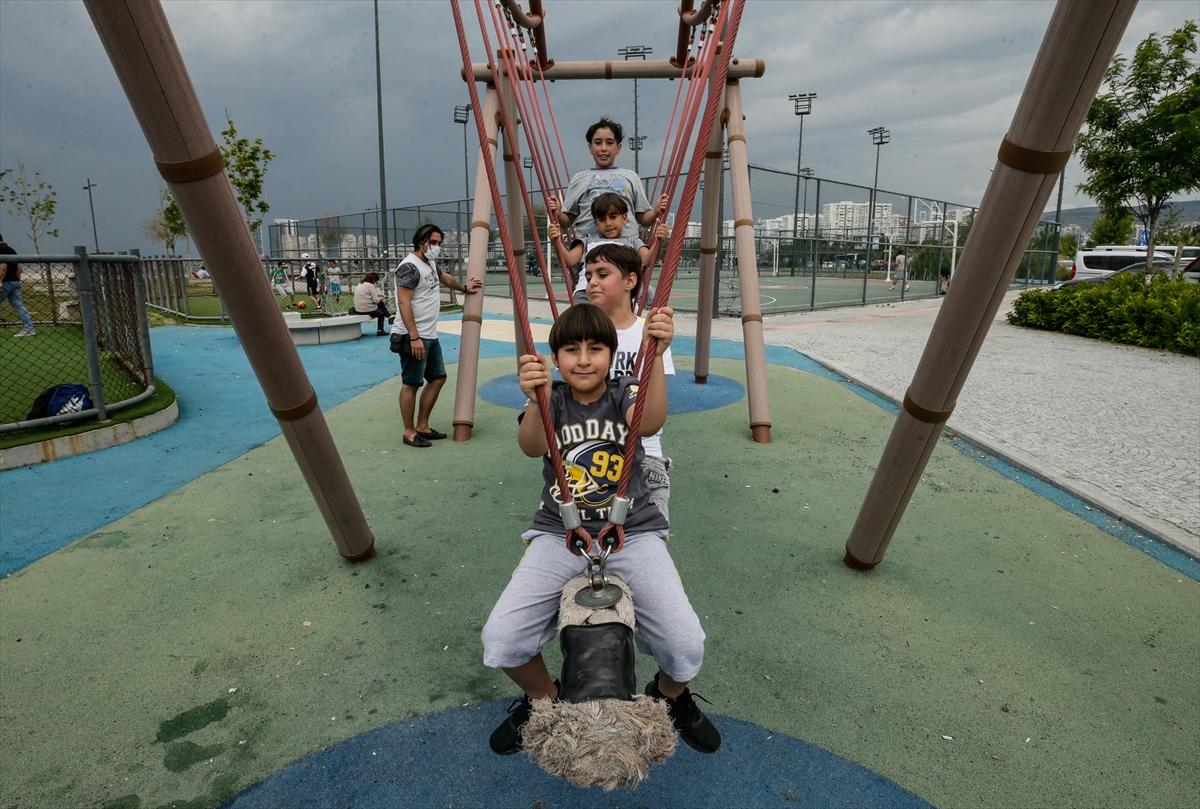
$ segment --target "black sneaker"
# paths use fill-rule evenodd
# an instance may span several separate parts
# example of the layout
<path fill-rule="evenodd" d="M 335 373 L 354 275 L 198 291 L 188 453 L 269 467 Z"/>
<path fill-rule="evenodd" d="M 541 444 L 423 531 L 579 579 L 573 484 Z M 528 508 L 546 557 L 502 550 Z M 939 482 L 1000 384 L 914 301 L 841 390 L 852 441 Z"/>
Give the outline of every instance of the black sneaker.
<path fill-rule="evenodd" d="M 686 743 L 696 751 L 708 754 L 716 752 L 720 748 L 721 740 L 720 733 L 694 702 L 692 693 L 686 688 L 677 699 L 666 698 L 659 689 L 657 676 L 646 686 L 645 695 L 666 701 L 674 727 Z M 703 697 L 698 697 L 706 702 Z"/>
<path fill-rule="evenodd" d="M 510 705 L 508 718 L 492 733 L 489 743 L 494 752 L 500 755 L 509 755 L 517 752 L 522 748 L 521 733 L 531 714 L 532 705 L 528 695 L 524 694 Z M 561 690 L 560 681 L 554 680 L 556 693 Z"/>

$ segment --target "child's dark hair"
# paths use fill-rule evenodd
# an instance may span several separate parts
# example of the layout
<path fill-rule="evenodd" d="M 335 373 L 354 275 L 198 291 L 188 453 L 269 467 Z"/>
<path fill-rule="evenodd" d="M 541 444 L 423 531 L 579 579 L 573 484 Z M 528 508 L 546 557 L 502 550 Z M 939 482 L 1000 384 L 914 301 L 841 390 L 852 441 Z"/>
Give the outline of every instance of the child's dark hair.
<path fill-rule="evenodd" d="M 607 128 L 611 130 L 616 141 L 620 144 L 623 139 L 623 129 L 621 125 L 611 120 L 606 117 L 602 117 L 599 121 L 590 126 L 587 130 L 586 135 L 587 142 L 590 143 L 596 131 L 602 128 Z"/>
<path fill-rule="evenodd" d="M 428 223 L 419 227 L 415 232 L 413 238 L 413 245 L 414 249 L 420 249 L 421 245 L 428 241 L 435 232 L 444 237 L 444 233 L 441 228 L 432 223 Z"/>
<path fill-rule="evenodd" d="M 586 266 L 601 260 L 606 261 L 620 270 L 623 278 L 632 274 L 636 276 L 637 282 L 631 290 L 631 300 L 636 300 L 643 275 L 643 264 L 636 250 L 630 246 L 607 242 L 596 246 L 589 251 L 585 258 L 585 272 Z"/>
<path fill-rule="evenodd" d="M 595 305 L 584 303 L 572 306 L 559 316 L 550 331 L 549 340 L 552 353 L 556 354 L 559 349 L 566 345 L 587 340 L 605 345 L 615 354 L 618 342 L 616 329 L 608 314 Z"/>
<path fill-rule="evenodd" d="M 591 212 L 594 219 L 603 218 L 615 212 L 619 214 L 628 215 L 629 207 L 624 197 L 619 194 L 611 192 L 605 192 L 596 197 L 591 206 Z"/>

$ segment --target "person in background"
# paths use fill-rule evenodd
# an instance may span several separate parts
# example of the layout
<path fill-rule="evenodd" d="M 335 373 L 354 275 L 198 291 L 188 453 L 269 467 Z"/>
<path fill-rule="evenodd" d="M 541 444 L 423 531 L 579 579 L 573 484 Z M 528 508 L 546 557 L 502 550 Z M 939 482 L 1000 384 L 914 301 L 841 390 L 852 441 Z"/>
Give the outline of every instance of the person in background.
<path fill-rule="evenodd" d="M 19 264 L 14 262 L 0 263 L 0 282 L 2 286 L 0 293 L 0 309 L 5 301 L 9 303 L 23 323 L 23 329 L 13 336 L 17 337 L 27 337 L 36 335 L 32 319 L 22 302 L 21 293 L 21 276 Z M 16 255 L 16 251 L 4 241 L 0 234 L 0 255 Z"/>
<path fill-rule="evenodd" d="M 390 323 L 394 321 L 394 317 L 390 314 L 376 285 L 380 279 L 376 273 L 372 272 L 366 274 L 354 290 L 354 306 L 350 313 L 377 318 L 377 336 L 382 336 L 386 333 L 384 327 L 384 318 Z"/>

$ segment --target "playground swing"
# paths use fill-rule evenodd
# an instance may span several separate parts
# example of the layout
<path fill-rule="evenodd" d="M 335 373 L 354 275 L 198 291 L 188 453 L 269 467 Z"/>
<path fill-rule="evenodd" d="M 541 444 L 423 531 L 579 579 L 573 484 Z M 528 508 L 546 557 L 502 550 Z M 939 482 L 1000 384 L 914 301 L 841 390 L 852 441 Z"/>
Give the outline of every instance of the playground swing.
<path fill-rule="evenodd" d="M 665 702 L 634 694 L 634 595 L 624 583 L 609 577 L 605 566 L 610 555 L 621 551 L 625 541 L 624 524 L 631 505 L 627 490 L 635 463 L 624 464 L 606 523 L 594 539 L 585 528 L 566 473 L 545 389 L 539 386 L 535 393 L 549 456 L 563 501 L 559 505 L 567 549 L 586 560 L 587 574 L 567 582 L 561 593 L 559 621 L 563 666 L 558 700 L 538 699 L 522 732 L 524 744 L 543 768 L 580 786 L 634 787 L 646 776 L 649 764 L 662 762 L 674 751 L 675 735 Z M 694 64 L 686 53 L 682 63 L 702 65 L 689 90 L 663 188 L 674 190 L 707 85 L 711 87 L 681 201 L 681 210 L 690 210 L 699 185 L 700 170 L 720 107 L 744 0 L 733 0 L 717 10 L 716 30 L 727 24 L 725 55 L 719 60 L 715 41 Z M 514 231 L 502 204 L 494 163 L 482 159 L 512 286 L 518 356 L 531 352 L 533 343 L 522 271 L 513 242 Z M 497 118 L 505 130 L 505 146 L 515 155 L 517 136 L 511 124 L 519 114 L 534 122 L 540 115 L 519 107 L 518 98 L 537 98 L 531 86 L 524 92 L 514 80 L 497 97 Z M 670 242 L 651 312 L 668 304 L 684 240 Z M 527 69 L 514 66 L 517 36 L 504 43 L 505 31 L 493 6 L 493 24 L 504 45 L 499 51 L 509 77 L 531 76 L 533 64 L 540 65 L 544 52 Z M 647 386 L 658 341 L 651 334 L 640 354 L 638 376 L 641 387 Z M 541 266 L 545 266 L 523 175 L 515 173 Z M 645 400 L 640 396 L 634 405 L 627 439 L 636 455 Z M 459 3 L 451 1 L 465 72 L 472 69 Z M 545 180 L 555 173 L 538 157 L 537 123 L 526 129 L 535 167 L 543 164 Z M 502 75 L 494 60 L 480 2 L 475 0 L 492 76 Z M 484 119 L 476 115 L 476 128 L 483 151 L 492 142 Z M 467 81 L 473 110 L 481 109 L 478 92 L 473 81 Z M 547 272 L 544 278 L 555 314 L 552 288 Z M 509 211 L 521 212 L 510 191 Z M 565 279 L 570 282 L 570 272 L 560 250 Z"/>

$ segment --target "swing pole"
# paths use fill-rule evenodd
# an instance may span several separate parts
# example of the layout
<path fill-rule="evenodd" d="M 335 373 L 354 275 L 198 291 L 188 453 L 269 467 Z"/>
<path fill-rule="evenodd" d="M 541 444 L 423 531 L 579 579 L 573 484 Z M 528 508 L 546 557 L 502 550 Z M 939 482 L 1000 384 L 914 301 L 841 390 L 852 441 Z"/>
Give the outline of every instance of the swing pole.
<path fill-rule="evenodd" d="M 736 80 L 728 83 L 725 92 L 725 106 L 722 116 L 725 120 L 730 166 L 730 181 L 735 223 L 735 233 L 740 296 L 742 304 L 742 324 L 750 424 L 753 440 L 758 443 L 771 443 L 771 420 L 766 378 L 765 349 L 753 218 L 743 111 L 739 84 Z"/>
<path fill-rule="evenodd" d="M 479 278 L 486 282 L 486 266 L 491 229 L 492 201 L 485 162 L 495 167 L 498 127 L 498 92 L 493 85 L 486 88 L 482 112 L 477 113 L 484 124 L 486 135 L 486 147 L 480 149 L 472 214 L 467 272 L 468 279 Z M 454 440 L 460 442 L 469 440 L 473 429 L 478 372 L 483 305 L 483 295 L 470 295 L 465 297 L 453 415 Z"/>
<path fill-rule="evenodd" d="M 169 185 L 229 311 L 231 321 L 272 411 L 341 555 L 351 561 L 364 561 L 375 555 L 374 540 L 300 358 L 281 317 L 264 315 L 278 310 L 253 239 L 224 169 L 224 164 L 161 5 L 157 2 L 85 0 L 85 5 L 164 179 Z"/>
<path fill-rule="evenodd" d="M 1061 170 L 1069 158 L 1076 137 L 1136 6 L 1135 0 L 1098 0 L 1087 2 L 1058 1 L 996 163 L 956 271 L 955 281 L 942 305 L 846 546 L 845 565 L 867 571 L 881 562 L 970 371 Z"/>
<path fill-rule="evenodd" d="M 705 182 L 702 197 L 696 339 L 694 366 L 696 384 L 706 384 L 708 379 L 715 297 L 716 263 L 718 247 L 722 185 L 722 150 L 723 138 L 720 125 L 714 124 L 707 144 L 703 172 Z M 721 108 L 723 113 L 725 101 L 723 94 Z"/>

